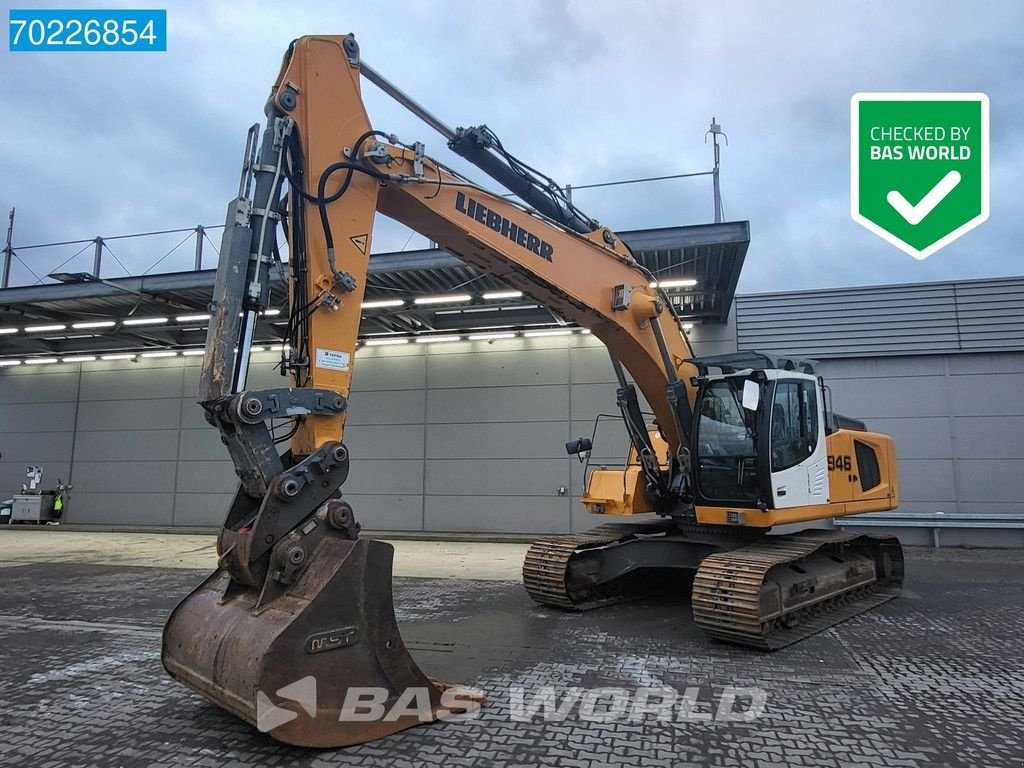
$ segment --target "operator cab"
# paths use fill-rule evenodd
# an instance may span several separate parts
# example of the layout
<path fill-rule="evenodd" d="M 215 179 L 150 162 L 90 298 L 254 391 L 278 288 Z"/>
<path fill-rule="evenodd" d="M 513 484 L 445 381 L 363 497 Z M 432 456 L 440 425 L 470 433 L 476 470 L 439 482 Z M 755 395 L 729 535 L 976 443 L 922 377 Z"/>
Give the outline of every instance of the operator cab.
<path fill-rule="evenodd" d="M 694 488 L 695 502 L 700 505 L 777 509 L 829 503 L 826 438 L 826 414 L 823 383 L 814 375 L 814 361 L 759 353 L 744 353 L 694 360 L 701 375 L 696 380 L 698 391 L 693 430 Z"/>

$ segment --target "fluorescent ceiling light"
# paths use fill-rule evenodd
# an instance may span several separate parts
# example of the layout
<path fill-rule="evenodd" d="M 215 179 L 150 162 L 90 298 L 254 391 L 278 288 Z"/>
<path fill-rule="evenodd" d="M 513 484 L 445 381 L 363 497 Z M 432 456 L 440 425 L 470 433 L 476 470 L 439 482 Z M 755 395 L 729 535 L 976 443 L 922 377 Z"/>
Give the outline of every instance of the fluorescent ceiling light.
<path fill-rule="evenodd" d="M 670 288 L 689 287 L 697 285 L 698 280 L 691 278 L 681 278 L 679 279 L 669 279 L 661 281 L 651 282 L 649 287 L 656 288 L 658 287 L 666 289 Z"/>
<path fill-rule="evenodd" d="M 87 355 L 79 355 L 77 356 L 70 356 L 62 358 L 62 362 L 66 363 L 83 362 L 89 362 L 94 361 L 97 359 L 95 356 Z"/>
<path fill-rule="evenodd" d="M 7 327 L 3 328 L 0 328 L 0 335 L 5 335 L 14 334 L 18 332 L 18 328 L 14 327 Z"/>
<path fill-rule="evenodd" d="M 473 307 L 455 311 L 462 313 L 487 312 L 493 313 L 498 312 L 505 313 L 513 311 L 521 311 L 537 309 L 539 305 L 533 304 L 529 305 L 521 305 L 494 307 Z"/>
<path fill-rule="evenodd" d="M 366 346 L 381 346 L 405 344 L 409 343 L 409 338 L 380 338 L 378 339 L 370 339 L 365 341 Z"/>
<path fill-rule="evenodd" d="M 510 290 L 506 291 L 495 291 L 482 294 L 482 298 L 486 300 L 495 300 L 517 298 L 523 295 L 522 291 L 514 290 Z"/>
<path fill-rule="evenodd" d="M 73 329 L 82 329 L 105 328 L 112 327 L 116 325 L 115 321 L 111 320 L 102 320 L 100 321 L 91 321 L 75 323 L 71 324 Z"/>
<path fill-rule="evenodd" d="M 175 318 L 177 322 L 183 323 L 192 322 L 208 321 L 211 317 L 210 314 L 191 314 L 189 315 L 182 315 Z"/>
<path fill-rule="evenodd" d="M 538 337 L 561 336 L 571 335 L 574 331 L 571 329 L 554 329 L 550 330 L 544 330 L 528 331 L 524 332 L 524 337 Z"/>
<path fill-rule="evenodd" d="M 362 309 L 369 309 L 404 306 L 405 302 L 404 300 L 396 299 L 391 300 L 378 300 L 364 301 L 362 304 Z"/>
<path fill-rule="evenodd" d="M 267 351 L 274 352 L 279 352 L 286 351 L 290 350 L 290 345 L 284 345 L 279 344 L 275 345 L 271 345 L 267 347 Z"/>
<path fill-rule="evenodd" d="M 268 309 L 261 312 L 260 313 L 261 316 L 268 316 L 268 317 L 281 315 L 280 314 L 282 310 L 274 308 L 275 309 Z"/>
<path fill-rule="evenodd" d="M 589 335 L 593 332 L 589 329 L 585 328 L 579 330 L 582 335 Z"/>
<path fill-rule="evenodd" d="M 142 358 L 157 358 L 176 357 L 178 353 L 175 351 L 167 350 L 165 351 L 153 351 L 140 353 Z"/>
<path fill-rule="evenodd" d="M 261 353 L 265 351 L 265 348 L 261 346 L 253 346 L 251 347 L 250 348 L 250 353 Z"/>
<path fill-rule="evenodd" d="M 22 360 L 8 359 L 6 360 L 0 360 L 0 367 L 9 367 L 16 366 L 22 364 Z"/>
<path fill-rule="evenodd" d="M 517 305 L 513 306 L 474 306 L 467 308 L 447 310 L 437 310 L 436 315 L 466 315 L 474 313 L 484 313 L 488 314 L 501 313 L 506 313 L 516 311 L 534 310 L 538 308 L 538 305 Z"/>
<path fill-rule="evenodd" d="M 122 321 L 122 325 L 127 326 L 135 326 L 159 324 L 168 322 L 168 318 L 164 317 L 149 317 L 145 318 L 129 318 Z"/>
<path fill-rule="evenodd" d="M 516 333 L 512 332 L 500 332 L 496 333 L 486 333 L 472 334 L 468 336 L 469 340 L 478 341 L 485 341 L 503 339 L 510 339 L 515 338 Z"/>
<path fill-rule="evenodd" d="M 132 360 L 137 356 L 133 353 L 119 353 L 117 354 L 113 354 L 101 355 L 101 360 Z"/>
<path fill-rule="evenodd" d="M 23 360 L 26 365 L 35 365 L 57 363 L 59 359 L 55 358 L 31 358 Z"/>
<path fill-rule="evenodd" d="M 48 324 L 44 325 L 25 326 L 24 331 L 28 333 L 56 331 L 63 330 L 67 327 L 63 324 Z"/>
<path fill-rule="evenodd" d="M 205 354 L 205 349 L 189 349 L 191 350 L 186 350 L 182 352 L 182 356 L 200 356 Z"/>
<path fill-rule="evenodd" d="M 438 304 L 462 302 L 470 301 L 473 297 L 469 294 L 450 294 L 445 295 L 421 297 L 414 299 L 414 303 L 418 305 Z"/>
<path fill-rule="evenodd" d="M 415 339 L 416 343 L 422 344 L 437 343 L 443 343 L 460 341 L 461 337 L 457 335 L 444 335 L 440 336 L 422 336 Z"/>

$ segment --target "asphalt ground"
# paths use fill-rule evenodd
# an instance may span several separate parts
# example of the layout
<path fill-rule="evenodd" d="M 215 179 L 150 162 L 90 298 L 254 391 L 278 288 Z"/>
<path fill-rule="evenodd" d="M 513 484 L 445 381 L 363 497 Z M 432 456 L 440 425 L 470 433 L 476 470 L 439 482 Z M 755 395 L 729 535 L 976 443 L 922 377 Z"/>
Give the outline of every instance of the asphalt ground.
<path fill-rule="evenodd" d="M 372 743 L 338 750 L 304 750 L 280 744 L 168 678 L 160 664 L 160 629 L 171 608 L 207 574 L 202 570 L 73 562 L 13 562 L 0 536 L 0 752 L 0 766 L 64 766 L 464 766 L 831 766 L 838 768 L 881 766 L 1018 766 L 1024 764 L 1021 730 L 1024 714 L 1024 552 L 984 550 L 908 550 L 908 582 L 901 598 L 773 655 L 735 648 L 705 639 L 690 620 L 688 599 L 659 599 L 580 614 L 561 613 L 534 605 L 517 582 L 398 575 L 395 582 L 396 611 L 408 646 L 428 675 L 481 688 L 490 700 L 475 720 L 424 725 Z M 628 696 L 646 688 L 678 691 L 680 707 L 602 722 L 582 704 L 568 708 L 565 720 L 513 719 L 512 694 L 527 702 L 547 688 L 561 703 L 573 687 L 584 692 L 612 688 Z M 740 690 L 727 719 L 718 714 L 729 689 Z M 753 707 L 759 691 L 764 708 Z"/>

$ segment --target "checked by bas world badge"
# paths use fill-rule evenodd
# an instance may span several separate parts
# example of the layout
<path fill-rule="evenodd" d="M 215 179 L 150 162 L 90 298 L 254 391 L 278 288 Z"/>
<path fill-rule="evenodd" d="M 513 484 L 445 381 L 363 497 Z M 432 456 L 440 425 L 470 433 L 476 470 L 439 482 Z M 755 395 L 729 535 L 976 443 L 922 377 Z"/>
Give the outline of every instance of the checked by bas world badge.
<path fill-rule="evenodd" d="M 851 102 L 851 214 L 855 221 L 917 259 L 924 259 L 985 221 L 989 214 L 989 100 L 983 93 L 862 93 L 854 95 Z"/>

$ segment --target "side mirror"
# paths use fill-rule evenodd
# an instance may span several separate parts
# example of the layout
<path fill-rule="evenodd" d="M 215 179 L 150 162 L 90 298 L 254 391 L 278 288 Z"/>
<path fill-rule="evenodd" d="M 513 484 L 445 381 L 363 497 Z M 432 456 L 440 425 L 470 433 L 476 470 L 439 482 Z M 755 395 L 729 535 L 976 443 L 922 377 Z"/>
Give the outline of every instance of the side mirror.
<path fill-rule="evenodd" d="M 753 411 L 757 410 L 760 400 L 760 388 L 757 382 L 748 379 L 744 381 L 742 397 L 742 405 L 744 409 Z"/>
<path fill-rule="evenodd" d="M 592 451 L 592 441 L 588 438 L 581 437 L 575 440 L 570 441 L 565 444 L 566 451 L 568 455 L 579 455 Z"/>

